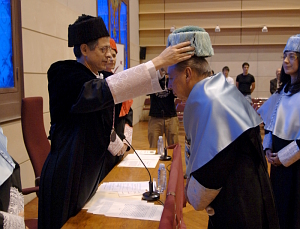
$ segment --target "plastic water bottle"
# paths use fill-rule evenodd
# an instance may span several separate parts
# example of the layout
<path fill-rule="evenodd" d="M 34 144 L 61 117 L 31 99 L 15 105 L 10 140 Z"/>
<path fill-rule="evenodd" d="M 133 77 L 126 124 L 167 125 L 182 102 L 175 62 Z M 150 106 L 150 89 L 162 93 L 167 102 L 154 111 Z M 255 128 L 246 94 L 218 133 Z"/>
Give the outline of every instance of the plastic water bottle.
<path fill-rule="evenodd" d="M 163 138 L 162 136 L 161 136 L 160 135 L 158 140 L 157 147 L 157 154 L 159 154 L 163 156 L 164 154 Z"/>
<path fill-rule="evenodd" d="M 160 163 L 158 171 L 158 192 L 162 193 L 166 188 L 166 170 L 165 165 L 164 163 Z"/>

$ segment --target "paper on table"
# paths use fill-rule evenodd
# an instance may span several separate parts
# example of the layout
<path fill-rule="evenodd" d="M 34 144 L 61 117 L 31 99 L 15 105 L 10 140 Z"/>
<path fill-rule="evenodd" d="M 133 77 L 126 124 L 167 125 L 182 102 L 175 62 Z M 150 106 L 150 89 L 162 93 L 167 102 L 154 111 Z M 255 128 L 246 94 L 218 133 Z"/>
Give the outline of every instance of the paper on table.
<path fill-rule="evenodd" d="M 155 205 L 152 203 L 148 203 L 145 201 L 130 200 L 126 200 L 121 198 L 100 198 L 93 206 L 88 209 L 89 213 L 97 214 L 101 214 L 110 217 L 129 218 L 134 219 L 147 220 L 160 221 L 163 209 L 163 205 Z"/>
<path fill-rule="evenodd" d="M 146 191 L 148 191 L 149 187 L 149 182 L 145 181 L 141 181 L 143 182 L 112 182 L 104 183 L 100 185 L 99 190 L 101 192 L 108 192 L 108 193 L 112 192 L 116 192 L 120 195 L 118 196 L 124 196 L 141 195 Z"/>
<path fill-rule="evenodd" d="M 138 156 L 143 160 L 154 160 L 159 159 L 161 155 L 154 155 L 146 154 L 142 154 Z M 136 154 L 129 154 L 122 160 L 139 160 L 139 159 Z"/>
<path fill-rule="evenodd" d="M 139 159 L 135 154 L 129 154 L 119 163 L 118 167 L 139 167 L 143 168 L 144 166 Z M 160 157 L 160 155 L 139 155 L 143 162 L 146 166 L 148 168 L 155 168 L 158 161 Z"/>
<path fill-rule="evenodd" d="M 156 154 L 156 150 L 136 150 L 136 151 L 139 155 L 142 154 L 151 155 L 155 155 Z"/>
<path fill-rule="evenodd" d="M 118 204 L 114 202 L 107 212 L 106 212 L 105 216 L 116 217 L 123 218 L 127 218 L 145 220 L 160 221 L 163 209 L 163 205 L 152 205 L 148 206 L 144 204 L 138 203 L 126 203 Z"/>

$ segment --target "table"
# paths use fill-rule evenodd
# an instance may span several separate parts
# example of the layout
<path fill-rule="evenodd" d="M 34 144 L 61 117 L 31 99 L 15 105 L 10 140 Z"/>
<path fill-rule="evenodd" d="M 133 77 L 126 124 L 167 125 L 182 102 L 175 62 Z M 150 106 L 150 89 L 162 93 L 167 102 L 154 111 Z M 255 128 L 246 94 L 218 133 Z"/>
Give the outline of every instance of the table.
<path fill-rule="evenodd" d="M 75 228 L 110 228 L 115 229 L 124 228 L 129 229 L 141 228 L 145 229 L 149 228 L 154 229 L 159 227 L 159 221 L 137 220 L 133 219 L 119 218 L 107 217 L 103 215 L 98 215 L 87 213 L 87 210 L 83 209 L 75 216 L 70 218 L 65 224 L 62 228 L 64 229 Z M 108 182 L 137 181 L 149 181 L 149 174 L 145 168 L 133 168 L 119 167 L 115 166 L 112 171 L 108 174 L 100 184 L 104 182 Z M 157 174 L 159 163 L 164 163 L 168 171 L 170 168 L 171 161 L 159 161 L 157 164 L 155 169 L 149 169 L 152 179 L 153 177 L 157 178 Z M 165 190 L 161 195 L 160 199 L 163 203 L 165 201 L 166 191 Z M 168 155 L 172 155 L 173 150 L 168 150 Z M 169 178 L 169 173 L 167 171 L 167 182 Z M 160 204 L 159 201 L 155 203 Z"/>

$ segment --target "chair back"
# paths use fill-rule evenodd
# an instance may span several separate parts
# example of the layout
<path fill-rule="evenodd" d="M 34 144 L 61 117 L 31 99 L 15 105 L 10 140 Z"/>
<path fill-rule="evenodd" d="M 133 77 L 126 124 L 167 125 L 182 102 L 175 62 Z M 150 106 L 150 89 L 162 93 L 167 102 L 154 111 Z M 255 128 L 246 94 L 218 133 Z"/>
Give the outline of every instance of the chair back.
<path fill-rule="evenodd" d="M 22 99 L 21 116 L 21 120 L 23 136 L 24 143 L 33 167 L 36 179 L 40 177 L 43 165 L 50 151 L 50 144 L 46 134 L 44 125 L 43 116 L 43 97 L 29 97 Z"/>
<path fill-rule="evenodd" d="M 150 110 L 151 101 L 149 97 L 145 98 L 143 110 Z"/>
<path fill-rule="evenodd" d="M 173 151 L 173 159 L 170 172 L 168 185 L 167 190 L 167 194 L 163 212 L 159 226 L 159 229 L 176 229 L 174 228 L 182 229 L 186 228 L 183 219 L 183 215 L 182 211 L 185 206 L 186 200 L 185 202 L 184 189 L 183 172 L 181 154 L 181 146 L 177 144 Z"/>

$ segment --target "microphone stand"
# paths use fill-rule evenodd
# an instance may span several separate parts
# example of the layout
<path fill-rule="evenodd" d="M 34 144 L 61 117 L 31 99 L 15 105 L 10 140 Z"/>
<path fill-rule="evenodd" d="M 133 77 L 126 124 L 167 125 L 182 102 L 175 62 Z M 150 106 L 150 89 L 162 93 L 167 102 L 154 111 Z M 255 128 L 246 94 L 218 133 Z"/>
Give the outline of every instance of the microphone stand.
<path fill-rule="evenodd" d="M 160 199 L 160 193 L 156 191 L 153 191 L 153 183 L 151 177 L 151 175 L 148 169 L 142 160 L 137 153 L 133 147 L 128 141 L 126 138 L 124 138 L 125 140 L 128 144 L 133 150 L 134 152 L 142 163 L 146 169 L 150 177 L 149 186 L 149 191 L 144 193 L 143 192 L 143 196 L 142 199 L 144 200 L 151 201 L 155 201 L 159 199 Z"/>
<path fill-rule="evenodd" d="M 161 110 L 162 116 L 163 114 L 164 126 L 165 140 L 164 154 L 165 155 L 161 156 L 159 160 L 163 161 L 167 161 L 171 160 L 171 156 L 168 156 L 167 154 L 166 139 L 166 133 L 164 114 L 164 110 Z"/>

